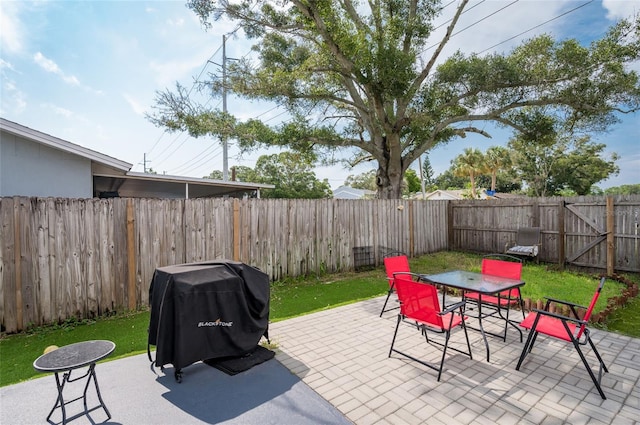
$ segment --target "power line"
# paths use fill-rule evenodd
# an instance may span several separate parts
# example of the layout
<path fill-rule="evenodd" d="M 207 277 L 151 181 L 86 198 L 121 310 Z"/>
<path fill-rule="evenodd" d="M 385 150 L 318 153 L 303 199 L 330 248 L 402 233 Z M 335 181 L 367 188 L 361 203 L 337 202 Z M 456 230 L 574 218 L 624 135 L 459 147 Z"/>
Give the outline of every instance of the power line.
<path fill-rule="evenodd" d="M 503 7 L 478 20 L 464 28 L 451 34 L 450 39 L 457 35 L 463 32 L 485 20 L 493 16 L 507 8 L 520 1 L 521 0 L 514 0 L 514 1 Z M 440 45 L 441 41 L 440 41 L 422 50 L 420 53 L 421 54 L 439 45 Z M 481 2 L 475 5 L 471 8 L 469 10 L 483 3 L 486 0 L 482 0 Z"/>
<path fill-rule="evenodd" d="M 463 11 L 461 14 L 461 16 L 466 13 L 477 7 L 486 1 L 487 0 L 481 0 L 480 2 Z M 453 18 L 450 19 L 444 22 L 440 25 L 434 28 L 434 30 L 436 30 L 442 27 L 453 20 Z M 446 5 L 448 6 L 453 3 L 453 1 Z M 447 7 L 445 5 L 445 7 L 443 9 Z"/>
<path fill-rule="evenodd" d="M 167 154 L 164 158 L 156 160 L 156 164 L 160 165 L 168 159 L 173 156 L 173 155 L 179 148 L 183 146 L 185 142 L 189 139 L 190 135 L 187 132 L 181 131 L 176 136 L 173 141 L 162 150 L 158 155 L 158 157 L 161 157 L 163 153 L 167 152 L 169 148 L 171 148 L 178 140 L 182 136 L 184 136 L 184 140 L 172 151 Z M 205 103 L 205 107 L 212 101 L 210 97 L 209 100 Z"/>
<path fill-rule="evenodd" d="M 197 77 L 188 92 L 187 96 L 189 96 L 195 87 L 200 78 L 206 69 L 211 59 L 220 51 L 221 47 L 222 46 L 219 46 L 205 63 Z M 147 153 L 150 154 L 155 148 L 167 132 L 166 129 L 158 138 L 151 148 Z"/>
<path fill-rule="evenodd" d="M 532 31 L 545 25 L 568 14 L 576 11 L 581 8 L 593 3 L 594 0 L 589 0 L 588 2 L 574 8 L 555 17 L 541 23 L 524 31 L 509 38 L 503 41 L 485 49 L 477 53 L 481 54 L 498 46 L 514 39 L 528 32 Z"/>
<path fill-rule="evenodd" d="M 519 2 L 521 0 L 514 0 L 514 1 L 505 6 L 486 16 L 466 27 L 452 34 L 451 37 L 452 37 L 462 32 L 463 32 L 472 27 L 494 15 L 513 5 L 514 4 Z"/>
<path fill-rule="evenodd" d="M 223 42 L 213 53 L 205 63 L 202 68 L 197 77 L 195 77 L 194 81 L 191 87 L 187 93 L 187 97 L 189 97 L 197 85 L 200 84 L 200 79 L 206 70 L 210 62 L 215 64 L 212 60 L 220 51 L 222 49 L 224 53 L 224 37 L 227 35 L 232 35 L 236 33 L 241 27 L 240 25 L 237 25 L 234 30 L 228 33 L 223 36 Z M 177 135 L 171 143 L 161 151 L 159 155 L 161 155 L 177 142 L 181 134 L 185 134 L 182 132 Z M 176 148 L 164 159 L 157 162 L 161 163 L 170 157 L 186 142 L 186 138 Z M 211 101 L 211 96 L 207 101 L 204 106 L 206 107 Z M 162 137 L 162 135 L 156 142 L 153 146 L 152 149 L 156 146 Z M 218 104 L 216 108 L 220 105 Z M 166 131 L 162 134 L 166 133 Z"/>
<path fill-rule="evenodd" d="M 216 148 L 210 152 L 206 155 L 203 156 L 196 161 L 189 161 L 188 164 L 189 166 L 187 168 L 180 170 L 181 173 L 186 174 L 196 170 L 200 168 L 209 163 L 210 160 L 214 158 L 219 156 L 222 152 L 222 148 L 215 143 L 211 147 Z"/>

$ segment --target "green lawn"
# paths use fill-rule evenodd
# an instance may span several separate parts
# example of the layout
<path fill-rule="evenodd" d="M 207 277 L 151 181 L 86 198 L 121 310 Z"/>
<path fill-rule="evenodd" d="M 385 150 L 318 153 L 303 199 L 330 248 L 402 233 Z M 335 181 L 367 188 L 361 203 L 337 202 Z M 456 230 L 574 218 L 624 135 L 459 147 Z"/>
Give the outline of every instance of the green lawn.
<path fill-rule="evenodd" d="M 89 321 L 79 321 L 70 320 L 60 325 L 33 329 L 21 334 L 5 336 L 0 339 L 0 387 L 41 375 L 33 369 L 32 364 L 48 345 L 60 346 L 89 339 L 106 339 L 116 342 L 116 349 L 110 359 L 146 352 L 149 311 L 142 311 Z M 382 267 L 369 271 L 290 279 L 272 283 L 270 321 L 277 321 L 386 294 L 388 286 Z M 535 300 L 549 296 L 587 305 L 598 283 L 597 279 L 593 276 L 548 270 L 546 266 L 527 263 L 523 270 L 523 278 L 527 283 L 523 288 L 523 297 Z M 481 256 L 466 253 L 442 252 L 415 258 L 410 260 L 411 269 L 423 273 L 435 273 L 455 269 L 480 270 Z M 640 337 L 640 302 L 637 298 L 629 307 L 618 310 L 604 326 L 609 330 Z M 620 294 L 622 286 L 619 282 L 608 280 L 595 311 L 602 310 L 606 305 L 606 299 Z M 639 283 L 639 276 L 627 276 Z"/>
<path fill-rule="evenodd" d="M 640 298 L 635 297 L 632 301 L 622 308 L 616 309 L 607 320 L 605 324 L 601 327 L 607 330 L 627 335 L 636 338 L 640 338 Z"/>

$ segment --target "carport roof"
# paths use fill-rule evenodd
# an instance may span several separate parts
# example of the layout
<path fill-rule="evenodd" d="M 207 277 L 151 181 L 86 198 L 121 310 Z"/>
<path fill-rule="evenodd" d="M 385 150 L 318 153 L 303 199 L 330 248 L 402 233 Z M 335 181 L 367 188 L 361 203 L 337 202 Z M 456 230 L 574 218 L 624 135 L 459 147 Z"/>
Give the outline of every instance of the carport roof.
<path fill-rule="evenodd" d="M 179 176 L 162 175 L 134 172 L 129 172 L 120 176 L 108 174 L 94 174 L 94 190 L 97 196 L 103 192 L 117 192 L 119 197 L 147 197 L 180 198 L 215 197 L 224 196 L 241 197 L 248 192 L 266 189 L 274 188 L 274 185 L 252 183 L 232 181 L 225 181 L 202 178 L 195 178 Z"/>

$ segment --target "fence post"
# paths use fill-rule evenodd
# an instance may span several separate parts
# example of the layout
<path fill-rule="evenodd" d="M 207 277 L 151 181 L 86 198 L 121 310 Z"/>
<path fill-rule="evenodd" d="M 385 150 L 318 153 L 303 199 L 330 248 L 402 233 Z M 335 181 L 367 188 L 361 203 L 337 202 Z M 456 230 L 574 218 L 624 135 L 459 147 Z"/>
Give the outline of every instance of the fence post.
<path fill-rule="evenodd" d="M 447 250 L 457 249 L 457 247 L 454 247 L 454 221 L 453 204 L 453 200 L 447 200 L 447 240 Z"/>
<path fill-rule="evenodd" d="M 561 269 L 564 269 L 565 263 L 565 210 L 565 200 L 563 199 L 558 202 L 558 242 L 558 263 Z"/>
<path fill-rule="evenodd" d="M 133 200 L 128 198 L 127 203 L 127 254 L 128 276 L 128 306 L 129 310 L 135 310 L 136 306 L 136 281 L 135 277 L 136 273 L 136 263 L 134 241 L 135 243 L 135 235 L 134 231 L 135 220 L 133 208 Z"/>
<path fill-rule="evenodd" d="M 413 200 L 408 200 L 409 212 L 409 258 L 413 258 L 415 254 L 414 241 L 414 233 L 415 229 L 414 222 L 414 212 L 413 208 L 414 208 Z"/>
<path fill-rule="evenodd" d="M 240 261 L 240 208 L 238 199 L 234 198 L 233 201 L 233 257 L 234 261 Z"/>
<path fill-rule="evenodd" d="M 537 198 L 534 198 L 532 205 L 531 217 L 533 225 L 534 226 L 540 227 L 540 223 L 539 202 Z"/>
<path fill-rule="evenodd" d="M 607 275 L 611 277 L 614 273 L 615 263 L 615 226 L 614 205 L 614 201 L 613 197 L 609 196 L 606 199 L 606 204 L 607 248 Z"/>

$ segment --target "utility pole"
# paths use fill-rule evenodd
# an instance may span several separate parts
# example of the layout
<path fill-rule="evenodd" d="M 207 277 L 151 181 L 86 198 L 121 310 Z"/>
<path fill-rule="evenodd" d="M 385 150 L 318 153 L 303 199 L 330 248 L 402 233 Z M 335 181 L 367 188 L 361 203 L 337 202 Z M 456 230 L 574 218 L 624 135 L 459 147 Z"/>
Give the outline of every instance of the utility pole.
<path fill-rule="evenodd" d="M 425 183 L 425 179 L 423 167 L 422 163 L 421 154 L 418 158 L 420 173 L 421 188 L 422 196 L 423 201 L 426 197 Z"/>
<path fill-rule="evenodd" d="M 152 161 L 149 160 L 149 162 L 146 158 L 146 153 L 144 153 L 143 156 L 143 172 L 146 173 L 147 173 L 147 163 Z"/>
<path fill-rule="evenodd" d="M 222 56 L 222 96 L 223 112 L 225 116 L 227 112 L 227 93 L 226 70 L 226 64 L 227 60 L 226 53 L 226 33 L 223 37 Z M 223 180 L 228 182 L 228 148 L 227 135 L 223 132 L 222 138 L 223 152 Z"/>

